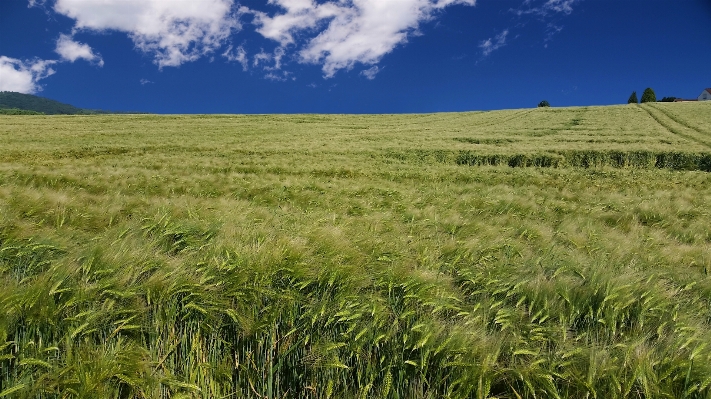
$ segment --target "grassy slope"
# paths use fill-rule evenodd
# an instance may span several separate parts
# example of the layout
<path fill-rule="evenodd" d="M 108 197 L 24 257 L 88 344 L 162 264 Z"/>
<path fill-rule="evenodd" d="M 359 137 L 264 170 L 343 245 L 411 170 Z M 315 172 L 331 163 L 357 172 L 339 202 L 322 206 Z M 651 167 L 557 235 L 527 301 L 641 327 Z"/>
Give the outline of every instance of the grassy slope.
<path fill-rule="evenodd" d="M 373 116 L 146 116 L 0 117 L 0 306 L 0 394 L 21 397 L 226 397 L 490 397 L 710 397 L 711 387 L 711 238 L 711 174 L 702 171 L 711 148 L 711 103 L 548 109 L 453 114 Z M 546 158 L 554 168 L 469 167 L 465 164 L 527 165 Z"/>

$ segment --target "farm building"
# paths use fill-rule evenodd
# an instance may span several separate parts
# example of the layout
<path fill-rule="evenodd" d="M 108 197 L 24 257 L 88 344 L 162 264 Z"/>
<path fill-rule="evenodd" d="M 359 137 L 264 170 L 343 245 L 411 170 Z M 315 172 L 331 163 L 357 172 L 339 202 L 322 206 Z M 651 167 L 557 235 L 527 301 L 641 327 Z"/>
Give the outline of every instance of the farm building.
<path fill-rule="evenodd" d="M 698 101 L 711 101 L 711 88 L 708 88 L 704 90 L 698 98 Z"/>

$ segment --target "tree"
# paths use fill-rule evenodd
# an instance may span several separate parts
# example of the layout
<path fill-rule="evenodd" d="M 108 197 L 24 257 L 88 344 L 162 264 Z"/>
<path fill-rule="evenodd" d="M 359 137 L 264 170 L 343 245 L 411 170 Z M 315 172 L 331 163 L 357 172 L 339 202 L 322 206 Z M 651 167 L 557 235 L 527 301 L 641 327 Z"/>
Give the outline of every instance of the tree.
<path fill-rule="evenodd" d="M 678 97 L 671 96 L 669 97 L 664 97 L 659 101 L 662 102 L 674 102 L 677 98 Z"/>
<path fill-rule="evenodd" d="M 656 97 L 655 93 L 652 88 L 648 88 L 644 90 L 641 100 L 641 103 L 652 102 L 656 102 Z"/>
<path fill-rule="evenodd" d="M 631 95 L 628 100 L 628 104 L 636 104 L 639 102 L 638 99 L 636 91 L 633 91 Z"/>
<path fill-rule="evenodd" d="M 548 101 L 545 100 L 541 101 L 538 105 L 538 107 L 550 107 L 550 105 Z"/>
<path fill-rule="evenodd" d="M 44 113 L 35 111 L 12 108 L 10 109 L 0 108 L 0 115 L 45 115 Z"/>

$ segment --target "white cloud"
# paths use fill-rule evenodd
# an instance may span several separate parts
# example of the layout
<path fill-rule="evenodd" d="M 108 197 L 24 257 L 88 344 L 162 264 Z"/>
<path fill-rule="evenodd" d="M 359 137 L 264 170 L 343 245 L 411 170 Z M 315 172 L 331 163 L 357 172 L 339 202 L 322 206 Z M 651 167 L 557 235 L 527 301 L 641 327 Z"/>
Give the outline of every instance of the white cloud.
<path fill-rule="evenodd" d="M 372 80 L 375 79 L 376 75 L 379 73 L 380 69 L 377 65 L 374 65 L 374 66 L 368 69 L 361 71 L 361 75 L 365 76 L 368 80 Z"/>
<path fill-rule="evenodd" d="M 290 79 L 292 80 L 296 80 L 296 78 L 292 76 L 290 72 L 286 71 L 280 71 L 282 72 L 275 71 L 277 72 L 270 72 L 265 75 L 264 78 L 269 80 L 276 81 L 282 81 L 280 82 L 286 81 Z"/>
<path fill-rule="evenodd" d="M 42 88 L 37 82 L 55 73 L 51 66 L 57 62 L 52 60 L 44 60 L 24 61 L 4 56 L 0 56 L 0 91 L 9 91 L 32 94 L 42 90 Z"/>
<path fill-rule="evenodd" d="M 259 53 L 254 56 L 253 65 L 255 67 L 259 66 L 260 63 L 267 62 L 271 59 L 271 55 L 267 53 L 262 49 Z"/>
<path fill-rule="evenodd" d="M 261 64 L 273 62 L 273 66 L 265 65 L 262 67 L 266 70 L 271 71 L 280 70 L 282 66 L 281 60 L 285 56 L 286 52 L 283 47 L 277 47 L 272 54 L 267 53 L 262 49 L 259 53 L 254 56 L 253 66 L 256 67 Z"/>
<path fill-rule="evenodd" d="M 487 39 L 481 42 L 479 46 L 482 50 L 483 55 L 487 56 L 496 50 L 506 45 L 506 40 L 509 32 L 508 28 L 499 34 L 492 38 Z"/>
<path fill-rule="evenodd" d="M 234 30 L 238 30 L 240 26 L 236 16 L 232 12 L 233 0 L 56 0 L 54 11 L 75 20 L 75 30 L 86 30 L 98 32 L 113 30 L 127 33 L 138 49 L 154 57 L 154 61 L 159 67 L 178 66 L 186 62 L 193 61 L 221 47 Z"/>
<path fill-rule="evenodd" d="M 61 34 L 58 40 L 57 40 L 55 52 L 61 56 L 62 60 L 73 62 L 79 59 L 83 59 L 93 63 L 95 63 L 101 67 L 104 65 L 104 61 L 100 55 L 94 53 L 92 49 L 89 45 L 77 42 L 69 35 Z"/>
<path fill-rule="evenodd" d="M 325 77 L 332 77 L 338 70 L 351 68 L 357 63 L 368 65 L 377 64 L 383 56 L 389 53 L 398 45 L 406 42 L 409 36 L 415 33 L 421 22 L 431 20 L 437 12 L 448 6 L 457 4 L 473 6 L 477 0 L 337 0 L 318 3 L 313 0 L 269 0 L 269 3 L 281 7 L 285 12 L 272 16 L 262 12 L 254 12 L 254 22 L 258 27 L 257 31 L 265 37 L 279 42 L 281 47 L 296 45 L 298 36 L 312 36 L 299 52 L 299 60 L 304 63 L 321 64 Z"/>
<path fill-rule="evenodd" d="M 543 8 L 551 11 L 558 12 L 562 12 L 566 14 L 569 14 L 573 12 L 572 5 L 579 0 L 549 0 L 544 4 Z"/>
<path fill-rule="evenodd" d="M 548 43 L 552 40 L 554 36 L 563 30 L 563 26 L 547 21 L 559 19 L 562 13 L 565 17 L 573 12 L 573 6 L 583 0 L 524 0 L 519 9 L 511 9 L 509 10 L 520 17 L 530 15 L 536 17 L 542 22 L 546 24 L 546 35 L 544 39 L 544 47 L 548 47 Z"/>
<path fill-rule="evenodd" d="M 142 79 L 140 79 L 140 84 L 143 85 L 150 84 L 154 83 L 154 82 L 144 78 Z"/>
<path fill-rule="evenodd" d="M 237 47 L 233 53 L 233 46 L 230 45 L 227 49 L 222 55 L 224 57 L 230 62 L 239 62 L 242 66 L 245 72 L 248 68 L 248 60 L 246 52 L 242 46 Z"/>
<path fill-rule="evenodd" d="M 547 42 L 551 41 L 554 35 L 555 35 L 561 32 L 564 28 L 563 26 L 559 26 L 552 23 L 547 24 L 546 32 L 546 36 L 544 40 L 545 44 L 544 47 L 547 47 Z"/>
<path fill-rule="evenodd" d="M 549 16 L 550 14 L 557 13 L 563 13 L 567 15 L 571 14 L 573 11 L 573 5 L 582 0 L 544 0 L 546 2 L 537 6 L 532 6 L 533 0 L 525 0 L 522 6 L 528 7 L 524 9 L 511 10 L 518 15 L 534 14 L 543 17 Z"/>

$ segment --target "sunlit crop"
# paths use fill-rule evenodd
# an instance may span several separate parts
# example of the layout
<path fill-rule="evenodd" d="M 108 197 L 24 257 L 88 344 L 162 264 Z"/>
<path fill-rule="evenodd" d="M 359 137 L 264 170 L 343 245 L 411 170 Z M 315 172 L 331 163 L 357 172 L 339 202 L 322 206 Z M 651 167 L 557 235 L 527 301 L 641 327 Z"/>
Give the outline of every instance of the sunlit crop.
<path fill-rule="evenodd" d="M 158 116 L 154 115 L 0 116 L 0 398 L 711 398 L 711 106 L 709 102 L 416 115 L 280 115 Z"/>

